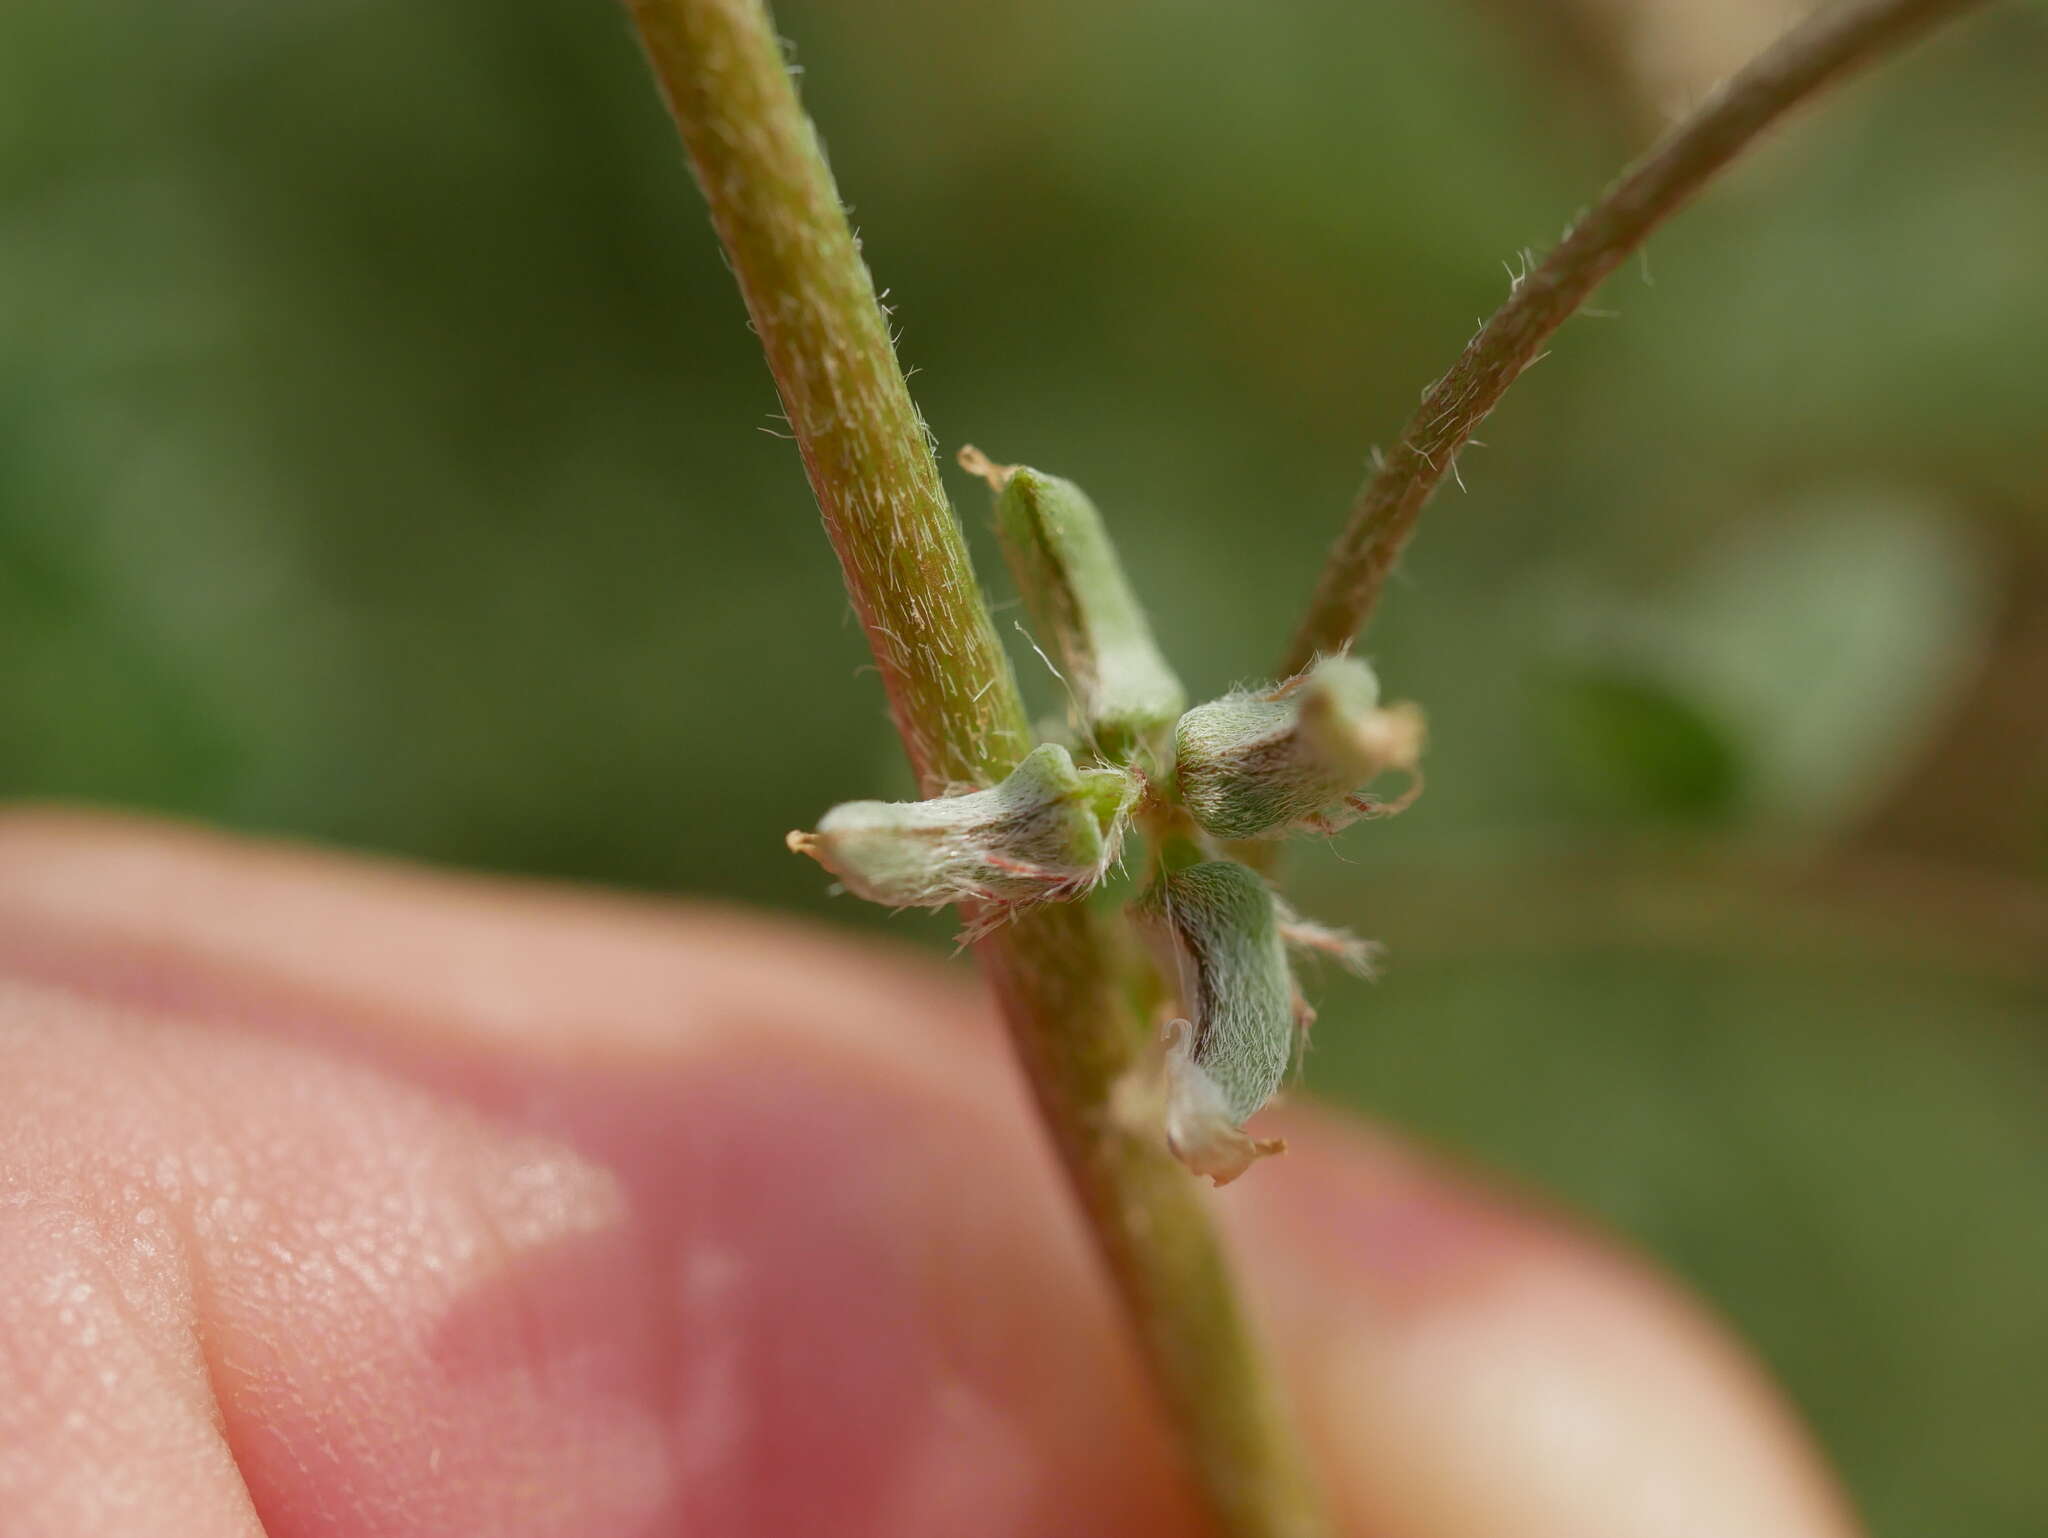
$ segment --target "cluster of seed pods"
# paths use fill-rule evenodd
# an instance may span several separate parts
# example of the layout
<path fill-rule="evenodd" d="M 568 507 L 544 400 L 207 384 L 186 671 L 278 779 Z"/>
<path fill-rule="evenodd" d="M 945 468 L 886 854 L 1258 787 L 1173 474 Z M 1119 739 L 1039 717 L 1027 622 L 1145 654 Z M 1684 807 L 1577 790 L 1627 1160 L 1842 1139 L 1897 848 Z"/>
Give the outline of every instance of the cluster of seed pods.
<path fill-rule="evenodd" d="M 1039 639 L 1051 652 L 1071 697 L 1075 747 L 1044 743 L 992 787 L 908 803 L 850 802 L 831 809 L 813 831 L 790 834 L 790 847 L 819 861 L 856 895 L 895 908 L 964 905 L 971 940 L 1033 903 L 1080 900 L 1108 880 L 1133 829 L 1145 838 L 1144 873 L 1132 909 L 1157 956 L 1171 1009 L 1160 1023 L 1156 1073 L 1164 1091 L 1161 1136 L 1190 1169 L 1222 1185 L 1280 1146 L 1243 1130 L 1283 1083 L 1312 1016 L 1295 982 L 1289 948 L 1315 949 L 1363 972 L 1372 948 L 1341 931 L 1299 920 L 1260 873 L 1233 855 L 1253 842 L 1337 830 L 1360 818 L 1397 813 L 1419 793 L 1423 719 L 1413 705 L 1381 706 L 1376 676 L 1361 659 L 1335 655 L 1270 688 L 1237 691 L 1191 709 L 1126 579 L 1098 510 L 1074 484 L 1029 468 L 996 466 L 970 448 L 960 459 L 995 488 L 995 525 Z M 1390 770 L 1407 780 L 1398 798 L 1380 801 L 1365 787 Z"/>

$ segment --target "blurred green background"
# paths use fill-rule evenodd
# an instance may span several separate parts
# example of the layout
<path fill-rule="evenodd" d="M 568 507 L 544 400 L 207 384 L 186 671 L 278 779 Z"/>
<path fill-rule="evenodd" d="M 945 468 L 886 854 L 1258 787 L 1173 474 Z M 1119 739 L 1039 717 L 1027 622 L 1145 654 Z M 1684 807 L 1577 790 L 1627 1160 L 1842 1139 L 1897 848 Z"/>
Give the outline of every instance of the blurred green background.
<path fill-rule="evenodd" d="M 1756 1341 L 1817 1425 L 1879 1533 L 2039 1538 L 2048 1515 L 2048 329 L 2048 9 L 2013 3 L 1957 28 L 1792 124 L 1627 269 L 1503 408 L 1431 514 L 1367 646 L 1390 690 L 1431 712 L 1430 793 L 1412 813 L 1296 859 L 1300 904 L 1390 942 L 1390 975 L 1372 990 L 1328 980 L 1310 1085 L 1568 1197 L 1674 1263 Z M 94 800 L 475 866 L 770 903 L 945 943 L 944 919 L 863 913 L 780 842 L 837 798 L 905 792 L 908 780 L 741 308 L 621 15 L 601 0 L 78 1 L 0 7 L 0 794 Z M 1279 2 L 1256 11 L 1145 0 L 787 0 L 778 8 L 936 435 L 1078 478 L 1112 517 L 1167 647 L 1202 693 L 1271 667 L 1365 462 L 1506 287 L 1503 260 L 1549 241 L 1650 129 L 1775 23 L 1765 0 Z M 978 486 L 954 479 L 984 573 L 999 580 Z M 1020 642 L 1020 671 L 1049 715 L 1057 693 Z"/>

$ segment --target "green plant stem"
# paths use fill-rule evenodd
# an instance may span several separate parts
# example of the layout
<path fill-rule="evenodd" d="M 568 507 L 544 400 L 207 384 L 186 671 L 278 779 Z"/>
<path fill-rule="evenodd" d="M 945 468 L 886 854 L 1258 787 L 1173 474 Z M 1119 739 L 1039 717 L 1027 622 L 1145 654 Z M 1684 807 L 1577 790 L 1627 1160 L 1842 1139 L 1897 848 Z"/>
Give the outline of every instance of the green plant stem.
<path fill-rule="evenodd" d="M 906 749 L 928 794 L 962 783 L 987 784 L 1014 765 L 1030 745 L 1024 708 L 977 587 L 921 421 L 913 407 L 867 272 L 760 0 L 629 0 L 768 359 L 856 608 L 875 652 Z M 1328 1531 L 1301 1452 L 1235 1297 L 1201 1189 L 1167 1154 L 1160 1138 L 1127 1130 L 1113 1100 L 1141 1048 L 1143 1031 L 1126 1004 L 1118 936 L 1085 904 L 1028 911 L 978 945 L 1028 1076 L 1124 1305 L 1188 1465 L 1223 1533 L 1236 1538 L 1305 1538 Z"/>
<path fill-rule="evenodd" d="M 1307 613 L 1291 643 L 1281 676 L 1295 674 L 1320 655 L 1342 651 L 1365 625 L 1425 503 L 1453 467 L 1457 456 L 1512 382 L 1539 358 L 1545 342 L 1646 238 L 1779 117 L 1827 85 L 1903 46 L 1925 30 L 1982 0 L 1847 0 L 1812 15 L 1739 72 L 1614 183 L 1539 266 L 1518 280 L 1510 296 L 1433 386 L 1355 499 L 1346 527 L 1332 548 Z"/>
<path fill-rule="evenodd" d="M 1025 710 L 976 582 L 926 434 L 893 351 L 884 315 L 809 123 L 801 111 L 767 18 L 757 0 L 628 0 L 742 291 L 890 701 L 895 723 L 926 795 L 964 784 L 988 784 L 1015 765 L 1032 744 Z"/>

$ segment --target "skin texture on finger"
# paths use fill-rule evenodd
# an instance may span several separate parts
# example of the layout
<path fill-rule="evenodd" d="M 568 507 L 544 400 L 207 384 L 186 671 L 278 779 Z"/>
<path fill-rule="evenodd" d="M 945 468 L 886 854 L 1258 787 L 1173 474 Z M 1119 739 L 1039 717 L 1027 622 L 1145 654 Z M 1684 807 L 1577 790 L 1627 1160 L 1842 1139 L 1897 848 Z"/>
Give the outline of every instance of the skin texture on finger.
<path fill-rule="evenodd" d="M 0 831 L 0 942 L 14 963 L 0 1093 L 0 1169 L 40 1187 L 61 1167 L 76 1203 L 123 1243 L 143 1224 L 183 1234 L 192 1330 L 205 1338 L 225 1434 L 271 1538 L 300 1533 L 1099 1533 L 1186 1530 L 1187 1508 L 1087 1252 L 993 1035 L 926 971 L 783 930 L 360 867 L 323 867 L 184 834 L 20 823 Z M 324 937 L 306 977 L 307 933 Z"/>
<path fill-rule="evenodd" d="M 174 1238 L 150 1224 L 118 1237 L 105 1232 L 60 1173 L 8 1170 L 0 1192 L 0 1532 L 27 1537 L 169 1531 L 194 1538 L 260 1538 L 261 1528 L 221 1429 Z M 13 1027 L 0 994 L 0 1037 Z"/>
<path fill-rule="evenodd" d="M 997 1035 L 972 993 L 929 964 L 715 911 L 467 881 L 102 819 L 0 818 L 0 1179 L 23 1200 L 56 1201 L 116 1251 L 153 1232 L 171 1259 L 115 1288 L 159 1354 L 188 1353 L 178 1388 L 247 1485 L 218 1487 L 223 1522 L 254 1507 L 270 1533 L 1174 1534 L 1199 1532 L 1083 1238 Z M 1219 1197 L 1350 1527 L 1373 1538 L 1758 1532 L 1801 1538 L 1849 1532 L 1825 1476 L 1769 1391 L 1712 1328 L 1639 1269 L 1569 1231 L 1476 1193 L 1394 1147 L 1305 1119 L 1287 1130 L 1296 1152 Z M 47 1283 L 61 1259 L 0 1249 L 0 1297 Z M 60 1436 L 30 1460 L 51 1469 L 68 1456 Z M 16 1434 L 0 1397 L 0 1447 Z"/>

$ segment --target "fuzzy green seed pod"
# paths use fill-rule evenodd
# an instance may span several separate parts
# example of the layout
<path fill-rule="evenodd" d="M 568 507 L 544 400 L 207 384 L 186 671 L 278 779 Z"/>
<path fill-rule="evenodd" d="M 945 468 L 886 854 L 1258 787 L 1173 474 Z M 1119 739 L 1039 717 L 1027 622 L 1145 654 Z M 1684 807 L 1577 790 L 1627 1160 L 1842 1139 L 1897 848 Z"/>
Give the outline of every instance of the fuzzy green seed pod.
<path fill-rule="evenodd" d="M 1225 1185 L 1262 1155 L 1282 1151 L 1283 1143 L 1249 1138 L 1241 1124 L 1269 1101 L 1288 1069 L 1304 1019 L 1286 956 L 1277 897 L 1258 875 L 1236 862 L 1218 859 L 1160 872 L 1138 909 L 1166 960 L 1187 1018 L 1171 1021 L 1167 1029 L 1165 1125 L 1169 1147 L 1192 1170 Z"/>
<path fill-rule="evenodd" d="M 1380 708 L 1377 678 L 1363 661 L 1340 655 L 1323 659 L 1306 672 L 1268 691 L 1234 693 L 1186 712 L 1175 727 L 1176 773 L 1183 803 L 1204 829 L 1222 838 L 1241 839 L 1269 837 L 1297 830 L 1332 833 L 1363 816 L 1387 816 L 1405 808 L 1420 791 L 1419 757 L 1424 734 L 1421 712 L 1411 704 Z M 1411 784 L 1398 800 L 1383 803 L 1362 793 L 1361 786 L 1390 768 L 1407 773 Z"/>
<path fill-rule="evenodd" d="M 1118 769 L 1077 769 L 1065 748 L 1047 743 L 1034 750 L 995 788 L 908 803 L 850 802 L 830 809 L 814 833 L 792 832 L 788 846 L 819 861 L 858 896 L 892 907 L 936 907 L 972 901 L 1006 908 L 1033 902 L 1076 898 L 1098 884 L 1118 855 L 1129 812 L 1139 792 L 1136 778 Z"/>
<path fill-rule="evenodd" d="M 1101 515 L 1087 496 L 1073 483 L 1027 467 L 996 466 L 970 447 L 961 451 L 960 463 L 989 481 L 996 492 L 995 521 L 1002 548 L 1036 629 L 1056 653 L 1059 667 L 1073 693 L 1080 726 L 1096 749 L 1111 762 L 1128 762 L 1147 744 L 1162 745 L 1172 723 L 1186 707 L 1185 691 L 1157 646 L 1144 613 L 1128 583 Z"/>

